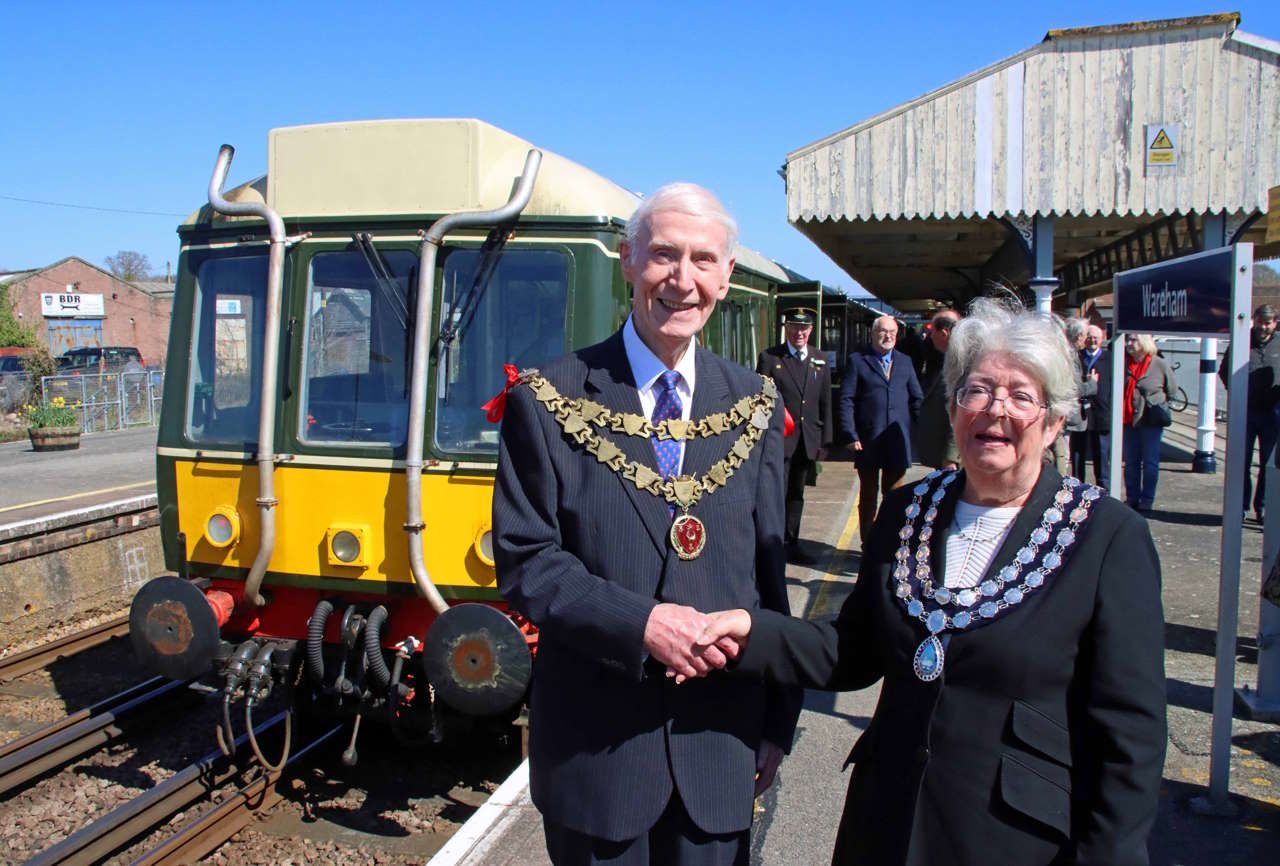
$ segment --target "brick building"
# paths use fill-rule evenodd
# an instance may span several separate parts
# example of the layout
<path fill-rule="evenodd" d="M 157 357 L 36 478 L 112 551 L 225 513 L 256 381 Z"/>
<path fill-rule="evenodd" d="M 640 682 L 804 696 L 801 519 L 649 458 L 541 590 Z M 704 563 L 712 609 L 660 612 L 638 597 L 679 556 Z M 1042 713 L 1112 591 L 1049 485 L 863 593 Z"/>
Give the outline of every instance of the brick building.
<path fill-rule="evenodd" d="M 0 282 L 6 286 L 14 314 L 22 324 L 32 327 L 39 341 L 45 344 L 55 356 L 79 346 L 131 346 L 137 348 L 147 366 L 164 366 L 173 298 L 173 284 L 151 282 L 129 283 L 78 257 L 70 256 L 43 268 L 0 275 Z"/>

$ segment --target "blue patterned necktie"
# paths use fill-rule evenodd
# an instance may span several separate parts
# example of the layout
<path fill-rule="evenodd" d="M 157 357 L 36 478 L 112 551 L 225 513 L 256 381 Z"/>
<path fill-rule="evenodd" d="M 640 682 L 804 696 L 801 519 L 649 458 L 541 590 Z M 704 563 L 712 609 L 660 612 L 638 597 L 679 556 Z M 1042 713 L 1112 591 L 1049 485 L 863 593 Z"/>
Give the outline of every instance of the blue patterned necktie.
<path fill-rule="evenodd" d="M 682 418 L 682 402 L 675 386 L 680 379 L 680 372 L 668 370 L 662 373 L 655 384 L 656 400 L 651 419 L 652 424 L 656 426 L 664 421 Z M 658 469 L 664 479 L 676 474 L 680 461 L 682 442 L 675 440 L 659 440 L 655 433 L 651 438 Z"/>

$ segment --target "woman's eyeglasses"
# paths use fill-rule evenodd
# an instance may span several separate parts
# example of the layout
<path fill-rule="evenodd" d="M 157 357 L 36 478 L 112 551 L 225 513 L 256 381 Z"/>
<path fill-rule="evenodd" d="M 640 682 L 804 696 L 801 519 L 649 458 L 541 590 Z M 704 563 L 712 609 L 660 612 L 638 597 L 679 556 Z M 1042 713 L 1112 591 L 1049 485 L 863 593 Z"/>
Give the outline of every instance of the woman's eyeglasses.
<path fill-rule="evenodd" d="M 1006 416 L 1014 420 L 1030 420 L 1038 416 L 1041 410 L 1047 408 L 1045 404 L 1026 392 L 1018 391 L 1001 398 L 996 397 L 993 390 L 984 386 L 975 384 L 962 386 L 956 390 L 955 398 L 958 406 L 968 411 L 977 412 L 986 412 L 997 402 L 1003 402 Z"/>

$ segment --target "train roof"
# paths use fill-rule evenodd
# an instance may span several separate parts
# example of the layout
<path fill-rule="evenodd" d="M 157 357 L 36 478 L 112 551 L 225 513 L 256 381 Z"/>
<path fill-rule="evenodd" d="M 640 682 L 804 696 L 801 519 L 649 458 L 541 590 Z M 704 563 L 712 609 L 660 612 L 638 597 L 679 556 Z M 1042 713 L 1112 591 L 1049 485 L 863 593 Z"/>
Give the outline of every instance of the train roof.
<path fill-rule="evenodd" d="M 229 201 L 265 203 L 286 219 L 358 218 L 374 215 L 435 216 L 453 212 L 496 209 L 507 202 L 528 152 L 534 145 L 495 126 L 476 119 L 423 118 L 329 123 L 279 128 L 269 131 L 267 174 L 223 193 Z M 543 148 L 543 158 L 531 197 L 522 217 L 575 217 L 626 222 L 641 198 L 593 171 Z M 740 266 L 782 283 L 791 279 L 774 261 L 739 244 L 734 253 Z M 222 224 L 251 218 L 213 214 L 207 204 L 189 216 L 183 226 Z"/>

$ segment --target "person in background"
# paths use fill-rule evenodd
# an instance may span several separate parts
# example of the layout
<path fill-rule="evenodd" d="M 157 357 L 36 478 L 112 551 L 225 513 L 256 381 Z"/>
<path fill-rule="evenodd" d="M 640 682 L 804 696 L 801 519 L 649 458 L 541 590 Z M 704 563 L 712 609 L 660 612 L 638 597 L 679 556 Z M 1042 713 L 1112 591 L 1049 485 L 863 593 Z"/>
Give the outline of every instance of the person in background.
<path fill-rule="evenodd" d="M 911 430 L 918 418 L 923 395 L 910 359 L 895 348 L 899 325 L 892 316 L 884 315 L 873 322 L 871 346 L 868 350 L 851 354 L 841 386 L 840 405 L 842 434 L 847 448 L 853 453 L 859 478 L 859 527 L 864 550 L 875 516 L 881 489 L 886 492 L 896 486 L 911 464 Z"/>
<path fill-rule="evenodd" d="M 1071 473 L 1084 481 L 1088 461 L 1092 460 L 1094 483 L 1105 488 L 1107 480 L 1104 476 L 1110 457 L 1111 369 L 1111 355 L 1103 346 L 1105 335 L 1100 326 L 1088 325 L 1083 348 L 1078 352 L 1081 374 L 1079 390 L 1081 410 L 1085 424 L 1083 431 L 1073 432 L 1070 437 Z"/>
<path fill-rule="evenodd" d="M 1077 404 L 1065 417 L 1063 431 L 1053 444 L 1053 461 L 1056 469 L 1063 474 L 1075 474 L 1070 458 L 1070 440 L 1073 435 L 1086 429 L 1086 424 L 1081 407 Z M 1061 323 L 1068 343 L 1077 353 L 1084 348 L 1088 324 L 1080 317 L 1072 317 Z"/>
<path fill-rule="evenodd" d="M 831 378 L 829 366 L 809 345 L 815 318 L 812 310 L 798 309 L 787 312 L 784 320 L 785 342 L 762 352 L 757 361 L 756 372 L 773 378 L 787 411 L 795 424 L 794 433 L 784 439 L 784 476 L 786 480 L 786 530 L 785 539 L 788 559 L 807 566 L 815 561 L 800 548 L 799 536 L 804 504 L 805 485 L 815 462 L 823 460 L 833 440 L 834 421 L 831 414 Z"/>
<path fill-rule="evenodd" d="M 1147 523 L 1100 489 L 1059 474 L 1040 455 L 1077 401 L 1076 355 L 1055 323 L 1040 315 L 980 299 L 952 332 L 945 372 L 962 469 L 935 473 L 886 497 L 852 593 L 834 622 L 809 621 L 762 611 L 734 610 L 714 615 L 700 642 L 738 660 L 723 675 L 834 690 L 860 689 L 882 682 L 874 715 L 845 761 L 854 767 L 831 861 L 839 866 L 1096 864 L 1140 866 L 1149 862 L 1147 841 L 1157 815 L 1166 742 L 1166 696 L 1160 563 Z"/>
<path fill-rule="evenodd" d="M 1166 405 L 1170 395 L 1176 392 L 1176 383 L 1169 363 L 1157 354 L 1155 343 L 1150 334 L 1125 334 L 1126 368 L 1123 411 L 1123 448 L 1125 498 L 1130 506 L 1143 513 L 1148 513 L 1152 509 L 1157 487 L 1164 424 L 1158 420 L 1159 408 Z"/>
<path fill-rule="evenodd" d="M 1274 339 L 1277 322 L 1276 310 L 1271 304 L 1262 304 L 1253 312 L 1248 374 L 1245 467 L 1243 509 L 1247 514 L 1252 496 L 1252 506 L 1257 522 L 1262 523 L 1264 514 L 1266 469 L 1272 459 L 1280 429 L 1277 414 L 1280 410 L 1280 340 Z M 1252 463 L 1255 444 L 1258 452 L 1258 478 L 1256 488 L 1252 485 Z M 1229 360 L 1218 371 L 1224 386 L 1229 388 L 1229 373 L 1231 366 Z"/>
<path fill-rule="evenodd" d="M 928 342 L 931 349 L 921 382 L 923 397 L 918 422 L 913 426 L 913 454 L 921 464 L 937 469 L 954 469 L 958 466 L 959 456 L 949 416 L 949 402 L 943 373 L 945 357 L 952 330 L 960 319 L 960 314 L 953 310 L 947 309 L 936 312 L 930 323 Z"/>

